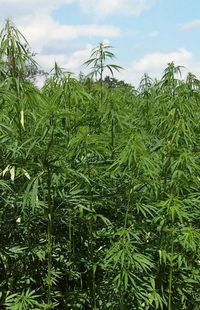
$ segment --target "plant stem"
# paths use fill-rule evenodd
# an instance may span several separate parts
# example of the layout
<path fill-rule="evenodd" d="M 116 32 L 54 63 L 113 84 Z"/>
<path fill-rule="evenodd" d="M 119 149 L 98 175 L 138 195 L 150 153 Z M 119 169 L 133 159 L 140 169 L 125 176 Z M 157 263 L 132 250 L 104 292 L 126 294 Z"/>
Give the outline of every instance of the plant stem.
<path fill-rule="evenodd" d="M 51 174 L 50 169 L 48 166 L 47 173 L 47 194 L 48 212 L 48 229 L 47 233 L 48 249 L 48 267 L 47 274 L 48 284 L 48 288 L 47 295 L 48 305 L 51 305 L 51 297 L 52 279 L 52 214 L 53 208 L 52 204 L 51 191 Z"/>
<path fill-rule="evenodd" d="M 172 295 L 173 291 L 172 293 L 173 276 L 173 261 L 174 245 L 174 227 L 172 227 L 173 231 L 172 232 L 172 236 L 171 253 L 170 265 L 169 280 L 169 285 L 168 289 L 169 293 L 168 298 L 168 310 L 172 310 Z"/>
<path fill-rule="evenodd" d="M 115 137 L 114 138 L 115 132 L 115 130 L 114 121 L 112 117 L 111 126 L 111 149 L 112 147 L 111 153 L 112 151 L 111 156 L 112 161 L 114 158 L 114 151 Z"/>

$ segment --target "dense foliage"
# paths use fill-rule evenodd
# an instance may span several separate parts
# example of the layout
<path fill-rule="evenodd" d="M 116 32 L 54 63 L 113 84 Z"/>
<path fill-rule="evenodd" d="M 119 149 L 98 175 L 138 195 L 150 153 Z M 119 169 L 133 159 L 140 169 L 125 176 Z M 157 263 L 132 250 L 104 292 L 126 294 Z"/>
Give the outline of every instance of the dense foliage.
<path fill-rule="evenodd" d="M 44 87 L 40 90 L 30 81 L 29 69 L 38 70 L 24 36 L 8 21 L 1 33 L 0 42 L 0 203 L 0 308 L 17 310 L 24 309 L 90 309 L 97 310 L 137 309 L 198 310 L 200 303 L 199 243 L 200 237 L 200 81 L 190 73 L 184 82 L 180 74 L 181 69 L 172 63 L 166 68 L 160 81 L 154 81 L 145 74 L 138 90 L 127 84 L 110 77 L 104 78 L 107 69 L 112 73 L 121 68 L 112 63 L 114 56 L 109 46 L 102 44 L 92 51 L 91 58 L 85 62 L 93 75 L 77 79 L 70 73 L 63 70 L 56 64 L 46 80 Z"/>

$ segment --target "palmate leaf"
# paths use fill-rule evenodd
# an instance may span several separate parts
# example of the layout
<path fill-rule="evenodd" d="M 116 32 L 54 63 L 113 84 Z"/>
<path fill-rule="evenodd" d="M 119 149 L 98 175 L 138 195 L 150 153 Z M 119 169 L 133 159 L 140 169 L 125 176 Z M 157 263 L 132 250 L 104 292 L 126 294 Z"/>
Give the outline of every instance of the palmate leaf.
<path fill-rule="evenodd" d="M 147 205 L 139 203 L 136 203 L 136 207 L 135 205 L 138 214 L 141 213 L 144 217 L 148 218 L 149 216 L 152 217 L 153 217 L 158 210 L 155 206 L 152 206 L 147 204 Z"/>
<path fill-rule="evenodd" d="M 176 220 L 180 221 L 180 223 L 183 223 L 184 220 L 189 219 L 189 216 L 185 210 L 184 205 L 182 202 L 182 201 L 175 197 L 171 196 L 165 201 L 161 201 L 159 204 L 161 208 L 159 212 L 160 214 L 167 215 L 169 220 L 173 222 Z"/>
<path fill-rule="evenodd" d="M 110 59 L 115 58 L 115 55 L 111 52 L 108 50 L 113 47 L 108 45 L 101 42 L 97 47 L 92 50 L 90 57 L 84 64 L 85 66 L 89 66 L 92 65 L 92 68 L 90 74 L 91 77 L 96 77 L 97 79 L 98 75 L 101 82 L 103 77 L 103 72 L 104 72 L 107 68 L 112 75 L 113 76 L 114 74 L 113 70 L 119 71 L 123 68 L 122 67 L 118 65 L 112 64 L 107 64 L 107 60 Z"/>
<path fill-rule="evenodd" d="M 32 309 L 36 310 L 43 309 L 43 306 L 42 308 L 37 300 L 39 296 L 39 295 L 36 294 L 36 291 L 32 290 L 34 291 L 26 290 L 28 291 L 24 291 L 21 295 L 16 293 L 7 296 L 6 299 L 5 303 L 6 309 L 15 310 L 27 310 Z"/>
<path fill-rule="evenodd" d="M 88 66 L 89 65 L 95 61 L 96 59 L 97 58 L 92 58 L 90 59 L 85 62 L 84 61 L 84 65 Z"/>
<path fill-rule="evenodd" d="M 27 248 L 28 247 L 17 246 L 13 246 L 15 247 L 11 247 L 6 250 L 7 255 L 10 257 L 17 258 L 19 255 L 20 257 L 22 253 L 23 254 L 26 252 Z"/>
<path fill-rule="evenodd" d="M 167 303 L 165 299 L 161 297 L 161 296 L 158 292 L 154 290 L 153 292 L 152 290 L 151 294 L 150 292 L 148 296 L 149 296 L 149 304 L 151 305 L 155 305 L 155 309 L 160 309 L 162 310 Z"/>
<path fill-rule="evenodd" d="M 114 264 L 114 268 L 118 266 L 122 271 L 124 268 L 129 272 L 132 270 L 139 270 L 145 272 L 153 268 L 154 265 L 149 257 L 140 253 L 137 253 L 137 250 L 134 244 L 132 243 L 131 238 L 127 232 L 123 232 L 125 233 L 122 233 L 120 238 L 118 242 L 114 243 L 112 247 L 107 251 L 106 256 L 104 261 L 106 266 Z"/>
<path fill-rule="evenodd" d="M 184 248 L 184 249 L 194 251 L 192 252 L 196 252 L 200 243 L 200 230 L 194 227 L 190 226 L 188 227 L 186 226 L 181 229 L 179 237 L 180 242 Z"/>
<path fill-rule="evenodd" d="M 121 66 L 113 64 L 107 64 L 106 67 L 111 71 L 112 75 L 114 75 L 113 70 L 113 69 L 119 72 L 119 71 L 123 69 Z"/>
<path fill-rule="evenodd" d="M 154 265 L 149 257 L 145 255 L 139 253 L 136 253 L 132 254 L 132 261 L 133 265 L 135 268 L 140 270 L 146 272 L 154 267 Z"/>

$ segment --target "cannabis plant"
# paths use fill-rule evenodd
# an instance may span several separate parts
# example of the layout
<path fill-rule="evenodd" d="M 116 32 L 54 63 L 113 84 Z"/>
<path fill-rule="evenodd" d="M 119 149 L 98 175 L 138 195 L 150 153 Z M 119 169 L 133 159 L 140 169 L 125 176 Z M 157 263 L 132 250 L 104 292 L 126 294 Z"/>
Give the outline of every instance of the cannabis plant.
<path fill-rule="evenodd" d="M 0 273 L 0 308 L 16 310 L 30 309 L 103 310 L 154 310 L 199 310 L 200 258 L 200 224 L 199 220 L 200 210 L 199 188 L 200 184 L 200 125 L 200 80 L 191 73 L 183 80 L 181 74 L 183 68 L 172 63 L 165 69 L 161 80 L 154 81 L 146 73 L 142 78 L 138 89 L 112 77 L 105 77 L 107 71 L 112 75 L 122 67 L 109 62 L 115 57 L 109 45 L 102 43 L 92 50 L 90 58 L 85 63 L 91 70 L 91 75 L 77 79 L 74 74 L 56 64 L 47 76 L 43 88 L 39 90 L 30 78 L 32 70 L 39 70 L 25 38 L 10 21 L 6 21 L 0 35 L 0 202 Z"/>

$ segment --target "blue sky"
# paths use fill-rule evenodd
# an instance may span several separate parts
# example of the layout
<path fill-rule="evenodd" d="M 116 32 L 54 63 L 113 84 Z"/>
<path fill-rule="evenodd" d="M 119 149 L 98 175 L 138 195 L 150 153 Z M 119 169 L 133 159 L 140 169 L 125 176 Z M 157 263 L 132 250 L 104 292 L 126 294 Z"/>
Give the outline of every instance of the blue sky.
<path fill-rule="evenodd" d="M 200 0 L 194 0 L 100 0 L 0 0 L 0 18 L 1 26 L 6 18 L 10 17 L 25 35 L 32 46 L 33 51 L 37 52 L 37 61 L 45 70 L 50 70 L 55 60 L 68 70 L 78 73 L 85 70 L 80 66 L 88 57 L 92 48 L 102 41 L 107 42 L 114 47 L 113 51 L 117 57 L 115 62 L 125 68 L 117 77 L 136 84 L 145 72 L 154 77 L 159 77 L 168 62 L 174 61 L 178 65 L 186 66 L 185 72 L 191 71 L 198 76 L 200 71 L 200 56 L 198 42 L 198 37 L 200 33 Z"/>

